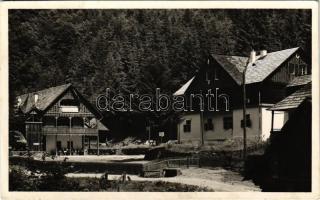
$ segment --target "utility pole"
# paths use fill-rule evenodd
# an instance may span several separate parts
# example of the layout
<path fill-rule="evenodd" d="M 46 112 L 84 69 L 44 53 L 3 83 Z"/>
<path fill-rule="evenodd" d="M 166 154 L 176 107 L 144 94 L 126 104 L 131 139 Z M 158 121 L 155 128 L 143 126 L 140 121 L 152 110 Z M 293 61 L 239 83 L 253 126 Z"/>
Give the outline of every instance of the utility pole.
<path fill-rule="evenodd" d="M 149 118 L 146 118 L 146 131 L 148 134 L 148 141 L 149 147 L 151 144 L 150 145 L 151 134 L 151 122 Z"/>
<path fill-rule="evenodd" d="M 246 118 L 246 101 L 247 103 L 246 94 L 246 89 L 245 85 L 246 79 L 246 72 L 249 65 L 254 65 L 255 60 L 256 58 L 256 54 L 254 50 L 252 50 L 249 57 L 242 74 L 243 98 L 243 159 L 246 159 L 247 155 L 247 140 L 246 127 L 247 123 Z"/>
<path fill-rule="evenodd" d="M 247 68 L 247 65 L 246 65 L 243 72 L 242 76 L 243 94 L 243 158 L 246 159 L 247 153 L 247 146 L 246 139 L 247 141 L 246 128 L 246 123 L 247 125 L 246 118 L 246 94 L 245 79 L 246 81 L 245 76 Z"/>
<path fill-rule="evenodd" d="M 204 124 L 203 122 L 204 118 L 203 113 L 202 106 L 205 107 L 202 105 L 202 101 L 200 99 L 200 117 L 201 131 L 201 144 L 203 147 L 204 143 Z M 202 90 L 200 90 L 201 94 L 202 96 Z"/>

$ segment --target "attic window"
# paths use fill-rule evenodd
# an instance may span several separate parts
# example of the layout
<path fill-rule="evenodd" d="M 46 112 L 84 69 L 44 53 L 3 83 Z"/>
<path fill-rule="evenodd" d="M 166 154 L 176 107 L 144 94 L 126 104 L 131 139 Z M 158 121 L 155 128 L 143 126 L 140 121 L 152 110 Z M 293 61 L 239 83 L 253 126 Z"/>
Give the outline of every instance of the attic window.
<path fill-rule="evenodd" d="M 210 71 L 208 72 L 206 72 L 206 81 L 209 86 L 213 77 L 213 73 Z"/>
<path fill-rule="evenodd" d="M 216 67 L 214 70 L 214 78 L 215 80 L 219 80 L 219 71 Z"/>
<path fill-rule="evenodd" d="M 60 101 L 60 106 L 79 106 L 79 102 L 73 99 L 64 99 Z"/>
<path fill-rule="evenodd" d="M 71 112 L 71 113 L 75 112 L 79 112 L 79 102 L 73 99 L 64 99 L 60 101 L 60 104 L 61 112 Z"/>

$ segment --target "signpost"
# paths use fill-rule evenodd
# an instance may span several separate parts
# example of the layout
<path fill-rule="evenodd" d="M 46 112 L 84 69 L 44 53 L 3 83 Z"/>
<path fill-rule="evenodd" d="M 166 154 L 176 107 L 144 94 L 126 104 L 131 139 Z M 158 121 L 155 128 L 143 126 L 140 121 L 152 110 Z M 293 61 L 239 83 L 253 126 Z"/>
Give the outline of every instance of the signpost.
<path fill-rule="evenodd" d="M 159 136 L 161 140 L 161 144 L 162 142 L 162 138 L 163 138 L 165 133 L 163 132 L 159 132 Z"/>
<path fill-rule="evenodd" d="M 151 129 L 149 125 L 148 127 L 147 125 L 146 130 L 148 133 L 148 143 L 150 146 L 150 137 L 151 133 L 150 135 L 151 131 Z"/>

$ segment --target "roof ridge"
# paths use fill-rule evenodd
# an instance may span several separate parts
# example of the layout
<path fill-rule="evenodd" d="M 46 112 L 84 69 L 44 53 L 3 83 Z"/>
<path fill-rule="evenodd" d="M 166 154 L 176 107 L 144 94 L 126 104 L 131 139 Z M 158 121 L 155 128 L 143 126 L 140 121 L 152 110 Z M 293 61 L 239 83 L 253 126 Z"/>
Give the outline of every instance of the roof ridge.
<path fill-rule="evenodd" d="M 295 48 L 290 48 L 276 51 L 272 52 L 268 52 L 268 54 L 277 53 L 281 52 L 295 49 L 299 49 L 301 47 L 293 47 Z"/>
<path fill-rule="evenodd" d="M 210 55 L 215 56 L 226 56 L 230 57 L 231 56 L 235 57 L 248 58 L 247 56 L 232 55 L 221 54 L 217 54 L 213 53 Z M 277 53 L 284 51 L 296 49 L 301 48 L 299 47 L 293 47 L 295 48 L 290 48 L 276 51 L 270 52 L 268 52 L 268 54 Z"/>
<path fill-rule="evenodd" d="M 58 88 L 64 86 L 68 87 L 72 85 L 71 83 L 67 83 L 65 84 L 59 85 L 51 87 L 50 87 L 43 89 L 32 92 L 26 93 L 19 95 L 18 94 L 18 98 L 20 96 L 33 94 L 38 93 L 40 93 L 50 89 Z"/>

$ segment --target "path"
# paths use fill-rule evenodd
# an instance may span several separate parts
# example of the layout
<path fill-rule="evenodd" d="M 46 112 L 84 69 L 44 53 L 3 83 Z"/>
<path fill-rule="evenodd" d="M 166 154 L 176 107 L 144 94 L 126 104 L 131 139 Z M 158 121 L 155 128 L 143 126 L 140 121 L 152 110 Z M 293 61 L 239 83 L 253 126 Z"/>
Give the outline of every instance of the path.
<path fill-rule="evenodd" d="M 230 171 L 220 168 L 213 169 L 197 168 L 190 168 L 188 169 L 182 169 L 182 175 L 175 177 L 151 178 L 147 178 L 141 177 L 134 175 L 129 175 L 131 180 L 138 181 L 161 181 L 179 183 L 191 185 L 195 185 L 208 188 L 218 192 L 232 192 L 255 191 L 261 191 L 261 189 L 250 181 L 242 181 L 242 176 L 238 173 Z M 82 173 L 78 174 L 74 173 L 67 174 L 68 177 L 95 177 L 99 178 L 103 175 L 101 173 L 93 174 Z M 120 175 L 109 175 L 109 179 L 114 180 L 119 179 Z"/>

